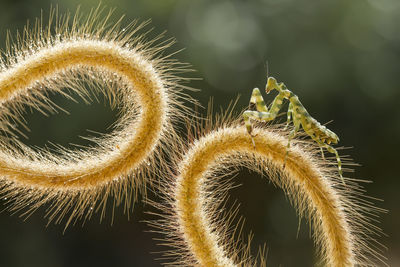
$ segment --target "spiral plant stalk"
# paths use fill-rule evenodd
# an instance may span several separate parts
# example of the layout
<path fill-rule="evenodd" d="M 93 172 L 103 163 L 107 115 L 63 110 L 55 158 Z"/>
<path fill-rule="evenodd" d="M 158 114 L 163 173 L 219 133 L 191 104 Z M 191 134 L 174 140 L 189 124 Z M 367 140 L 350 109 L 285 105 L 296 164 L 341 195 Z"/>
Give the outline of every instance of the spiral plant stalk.
<path fill-rule="evenodd" d="M 236 226 L 232 224 L 236 210 L 221 216 L 221 207 L 227 195 L 228 189 L 232 187 L 223 177 L 241 167 L 248 168 L 268 177 L 272 182 L 282 188 L 297 210 L 300 217 L 305 217 L 313 227 L 315 243 L 323 266 L 341 267 L 346 266 L 375 266 L 384 262 L 384 258 L 376 250 L 377 244 L 370 236 L 380 233 L 380 229 L 370 224 L 371 218 L 381 211 L 370 205 L 363 193 L 362 189 L 355 180 L 346 179 L 346 186 L 340 181 L 334 161 L 322 160 L 317 146 L 309 141 L 296 140 L 284 164 L 289 132 L 282 130 L 282 125 L 275 126 L 259 127 L 254 128 L 254 138 L 255 146 L 241 121 L 225 118 L 202 130 L 201 126 L 194 130 L 200 133 L 196 140 L 186 146 L 186 152 L 177 162 L 176 178 L 162 185 L 164 196 L 164 203 L 152 203 L 160 209 L 169 211 L 154 225 L 166 234 L 165 243 L 173 249 L 166 251 L 165 256 L 172 265 L 205 266 L 265 266 L 267 259 L 249 255 L 249 245 L 238 245 L 232 238 Z"/>
<path fill-rule="evenodd" d="M 51 12 L 49 26 L 45 27 L 40 19 L 32 30 L 27 28 L 14 44 L 9 45 L 0 65 L 0 129 L 3 133 L 0 143 L 0 193 L 9 203 L 9 210 L 14 211 L 23 210 L 27 215 L 45 203 L 50 203 L 46 213 L 49 219 L 59 221 L 68 213 L 67 225 L 78 218 L 88 219 L 94 211 L 99 209 L 103 212 L 110 194 L 114 196 L 114 204 L 119 204 L 124 200 L 126 209 L 132 206 L 137 193 L 143 190 L 147 179 L 156 173 L 154 165 L 164 163 L 154 159 L 161 157 L 162 151 L 161 144 L 168 147 L 169 140 L 173 140 L 175 135 L 171 122 L 186 113 L 180 99 L 185 95 L 180 93 L 184 87 L 178 84 L 180 79 L 175 74 L 186 70 L 186 66 L 170 59 L 161 53 L 174 40 L 158 41 L 162 36 L 150 41 L 145 42 L 145 35 L 134 36 L 146 23 L 138 25 L 133 23 L 121 29 L 121 20 L 116 23 L 109 24 L 110 11 L 103 20 L 104 11 L 99 7 L 84 18 L 78 13 L 71 19 L 69 15 L 59 16 L 55 10 Z M 24 123 L 21 115 L 26 107 L 35 108 L 45 113 L 54 111 L 58 108 L 47 96 L 51 91 L 68 96 L 67 88 L 87 100 L 91 97 L 86 85 L 99 94 L 104 94 L 112 106 L 119 108 L 121 114 L 112 133 L 93 140 L 97 145 L 84 151 L 61 148 L 54 154 L 47 149 L 33 150 L 16 139 L 14 123 Z"/>
<path fill-rule="evenodd" d="M 26 28 L 14 44 L 10 44 L 0 63 L 0 191 L 0 195 L 6 200 L 9 210 L 29 215 L 43 205 L 47 207 L 46 215 L 50 221 L 60 222 L 66 217 L 66 225 L 90 218 L 94 212 L 100 211 L 103 219 L 108 200 L 112 199 L 114 205 L 124 204 L 125 209 L 130 211 L 139 193 L 145 193 L 147 182 L 157 182 L 162 202 L 146 200 L 161 210 L 162 219 L 150 223 L 166 235 L 166 244 L 172 248 L 165 253 L 169 261 L 167 265 L 212 267 L 265 265 L 265 259 L 250 256 L 248 246 L 239 244 L 233 238 L 235 229 L 230 226 L 237 211 L 221 213 L 230 185 L 224 178 L 234 170 L 244 167 L 257 171 L 282 188 L 296 208 L 300 217 L 308 218 L 322 263 L 331 267 L 358 266 L 374 266 L 384 261 L 373 238 L 381 230 L 370 223 L 379 211 L 363 194 L 363 190 L 356 180 L 347 178 L 343 184 L 337 174 L 336 162 L 322 159 L 315 143 L 298 139 L 294 140 L 287 157 L 288 132 L 279 125 L 258 126 L 253 129 L 253 142 L 241 120 L 232 119 L 230 115 L 215 119 L 209 118 L 206 125 L 194 122 L 195 134 L 186 140 L 178 136 L 174 131 L 173 122 L 187 120 L 188 109 L 182 103 L 192 101 L 183 91 L 188 88 L 179 83 L 186 80 L 175 75 L 189 70 L 187 66 L 163 55 L 162 51 L 172 44 L 172 40 L 161 41 L 160 37 L 149 41 L 137 32 L 146 25 L 133 23 L 122 29 L 121 22 L 109 23 L 110 11 L 103 20 L 104 11 L 99 6 L 84 19 L 78 11 L 74 17 L 57 15 L 57 11 L 51 11 L 48 27 L 44 27 L 41 19 L 37 21 L 33 29 Z M 112 133 L 91 139 L 96 145 L 79 150 L 59 147 L 55 150 L 31 148 L 18 139 L 18 125 L 24 125 L 23 113 L 26 108 L 34 108 L 46 114 L 60 108 L 47 97 L 52 92 L 71 98 L 71 92 L 89 102 L 92 92 L 106 96 L 111 105 L 121 111 Z M 167 161 L 164 151 L 172 155 Z M 151 179 L 158 176 L 163 179 Z"/>

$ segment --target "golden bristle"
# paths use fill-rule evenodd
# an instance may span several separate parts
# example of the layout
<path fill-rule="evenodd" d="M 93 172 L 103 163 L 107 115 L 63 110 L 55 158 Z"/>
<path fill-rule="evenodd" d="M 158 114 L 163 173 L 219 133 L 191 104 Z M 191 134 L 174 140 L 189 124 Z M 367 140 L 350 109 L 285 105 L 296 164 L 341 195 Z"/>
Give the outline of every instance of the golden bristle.
<path fill-rule="evenodd" d="M 9 50 L 0 67 L 0 100 L 1 106 L 0 129 L 10 137 L 3 137 L 0 141 L 0 186 L 1 194 L 8 199 L 10 211 L 23 210 L 28 214 L 47 202 L 50 206 L 47 213 L 50 220 L 58 222 L 68 214 L 67 225 L 74 219 L 90 217 L 94 211 L 100 209 L 103 213 L 109 196 L 113 195 L 118 206 L 124 200 L 126 209 L 132 206 L 138 192 L 143 192 L 146 182 L 160 170 L 156 165 L 163 165 L 164 160 L 156 160 L 162 156 L 162 145 L 168 145 L 175 136 L 171 121 L 181 118 L 187 110 L 181 103 L 183 86 L 179 85 L 180 78 L 174 75 L 187 70 L 187 66 L 162 55 L 162 50 L 171 45 L 173 40 L 160 41 L 162 35 L 146 43 L 145 36 L 136 33 L 148 23 L 133 23 L 122 29 L 121 21 L 110 25 L 108 20 L 112 12 L 105 14 L 99 6 L 84 19 L 78 11 L 72 20 L 69 15 L 58 17 L 56 10 L 51 12 L 49 26 L 43 27 L 39 19 L 33 30 L 25 29 L 23 34 L 13 45 L 9 45 Z M 56 153 L 52 153 L 48 150 L 37 151 L 30 148 L 14 138 L 15 122 L 22 122 L 23 107 L 33 107 L 45 113 L 54 111 L 57 107 L 46 97 L 49 91 L 66 95 L 65 87 L 84 98 L 89 95 L 85 83 L 93 86 L 92 90 L 105 95 L 112 106 L 116 106 L 121 110 L 121 114 L 112 133 L 96 140 L 96 147 L 83 150 L 68 150 L 60 147 Z"/>
<path fill-rule="evenodd" d="M 238 241 L 232 240 L 233 234 L 241 226 L 230 225 L 238 210 L 223 212 L 228 190 L 233 186 L 225 178 L 243 166 L 267 177 L 284 191 L 296 209 L 300 217 L 307 218 L 312 227 L 316 249 L 324 266 L 376 266 L 377 262 L 382 263 L 385 259 L 376 250 L 376 244 L 372 236 L 381 230 L 369 223 L 371 217 L 383 210 L 364 204 L 363 190 L 354 179 L 347 179 L 344 186 L 337 172 L 335 162 L 330 160 L 322 160 L 317 146 L 311 141 L 295 139 L 284 166 L 288 134 L 281 125 L 256 126 L 254 130 L 255 147 L 241 120 L 232 119 L 229 114 L 215 120 L 209 117 L 203 127 L 201 123 L 191 122 L 195 134 L 189 134 L 189 143 L 182 142 L 181 150 L 186 152 L 176 159 L 176 172 L 173 179 L 161 182 L 160 188 L 163 193 L 163 202 L 159 203 L 150 202 L 160 210 L 161 220 L 149 223 L 165 235 L 163 244 L 172 248 L 165 252 L 166 265 L 177 266 L 265 266 L 267 260 L 259 256 L 253 257 L 249 254 L 250 244 L 238 245 Z"/>

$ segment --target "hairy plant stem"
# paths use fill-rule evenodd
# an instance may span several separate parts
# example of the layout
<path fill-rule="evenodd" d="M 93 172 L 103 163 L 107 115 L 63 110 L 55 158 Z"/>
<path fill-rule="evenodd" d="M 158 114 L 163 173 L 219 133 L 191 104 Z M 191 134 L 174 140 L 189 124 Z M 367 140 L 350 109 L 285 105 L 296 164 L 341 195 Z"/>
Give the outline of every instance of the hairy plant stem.
<path fill-rule="evenodd" d="M 255 129 L 254 134 L 255 148 L 244 127 L 230 127 L 217 130 L 203 137 L 194 143 L 184 157 L 183 161 L 179 163 L 179 172 L 175 193 L 177 218 L 179 222 L 184 239 L 200 266 L 237 266 L 224 250 L 220 238 L 211 224 L 211 218 L 212 214 L 208 214 L 204 206 L 206 201 L 202 192 L 206 180 L 212 178 L 207 176 L 209 170 L 220 158 L 239 154 L 247 154 L 265 162 L 269 162 L 286 174 L 280 184 L 286 189 L 288 194 L 294 196 L 303 195 L 308 205 L 309 212 L 313 214 L 315 230 L 321 234 L 320 244 L 323 248 L 328 265 L 336 267 L 343 266 L 354 266 L 355 262 L 354 256 L 353 237 L 347 221 L 342 203 L 329 180 L 324 177 L 324 171 L 320 171 L 309 155 L 296 146 L 292 148 L 283 169 L 287 140 L 281 136 L 264 129 Z M 294 192 L 294 190 L 300 190 L 302 193 Z"/>
<path fill-rule="evenodd" d="M 39 82 L 52 75 L 66 69 L 81 65 L 104 69 L 124 77 L 135 91 L 142 106 L 141 116 L 137 117 L 139 121 L 135 126 L 137 130 L 129 141 L 119 145 L 118 153 L 113 152 L 102 156 L 102 159 L 93 159 L 64 166 L 56 164 L 52 166 L 47 162 L 45 166 L 27 161 L 20 162 L 6 158 L 0 159 L 0 175 L 9 177 L 10 180 L 28 185 L 50 188 L 56 187 L 62 189 L 91 187 L 111 180 L 120 176 L 127 175 L 131 169 L 144 160 L 152 150 L 159 137 L 166 115 L 167 97 L 163 90 L 163 86 L 155 71 L 148 62 L 144 61 L 142 57 L 133 51 L 117 47 L 111 43 L 87 40 L 62 43 L 41 51 L 36 55 L 21 63 L 4 73 L 0 77 L 0 100 L 6 100 L 19 91 L 29 87 L 35 82 Z"/>
<path fill-rule="evenodd" d="M 164 152 L 176 137 L 172 122 L 181 119 L 188 110 L 180 101 L 189 97 L 181 92 L 185 87 L 178 83 L 183 80 L 174 74 L 188 71 L 187 66 L 161 54 L 164 49 L 172 44 L 173 40 L 161 41 L 162 35 L 144 43 L 145 35 L 132 36 L 148 23 L 131 23 L 120 31 L 121 19 L 115 23 L 108 23 L 111 11 L 101 20 L 102 10 L 99 6 L 83 19 L 78 11 L 71 21 L 69 14 L 58 18 L 57 11 L 51 10 L 48 26 L 43 26 L 42 21 L 37 21 L 33 29 L 25 29 L 15 44 L 9 45 L 8 51 L 0 61 L 0 131 L 6 135 L 0 137 L 0 193 L 9 203 L 8 209 L 14 212 L 22 209 L 27 216 L 45 203 L 50 204 L 46 216 L 59 222 L 65 215 L 70 214 L 66 226 L 74 219 L 90 217 L 94 211 L 101 210 L 103 218 L 109 196 L 114 196 L 114 205 L 119 205 L 125 200 L 125 210 L 132 208 L 138 192 L 145 193 L 145 185 L 156 175 L 161 173 L 165 163 L 162 159 Z M 72 99 L 67 93 L 73 92 L 87 101 L 93 95 L 102 95 L 109 101 L 112 108 L 118 107 L 119 115 L 111 133 L 92 138 L 88 137 L 95 145 L 82 149 L 68 149 L 58 146 L 51 150 L 46 148 L 32 149 L 19 140 L 14 132 L 20 130 L 14 125 L 25 125 L 22 116 L 27 108 L 36 109 L 46 114 L 56 111 L 58 107 L 48 97 L 49 92 L 60 94 Z"/>

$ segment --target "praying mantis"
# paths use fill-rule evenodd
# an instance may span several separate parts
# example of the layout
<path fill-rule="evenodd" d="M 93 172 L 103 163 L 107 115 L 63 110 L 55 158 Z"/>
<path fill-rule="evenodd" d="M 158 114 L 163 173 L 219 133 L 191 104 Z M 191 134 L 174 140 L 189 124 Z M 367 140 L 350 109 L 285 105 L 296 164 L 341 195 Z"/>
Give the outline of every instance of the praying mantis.
<path fill-rule="evenodd" d="M 301 126 L 304 130 L 319 146 L 323 155 L 322 149 L 324 148 L 329 152 L 335 154 L 337 160 L 339 173 L 341 179 L 344 185 L 345 183 L 342 175 L 341 160 L 336 149 L 335 149 L 329 144 L 337 144 L 339 140 L 338 136 L 333 132 L 322 125 L 308 113 L 304 106 L 301 103 L 297 95 L 290 91 L 282 82 L 278 83 L 276 79 L 272 77 L 269 77 L 265 88 L 266 93 L 268 94 L 273 90 L 277 90 L 278 94 L 272 102 L 270 109 L 266 105 L 259 89 L 254 87 L 249 104 L 250 109 L 245 111 L 243 114 L 246 128 L 252 139 L 253 145 L 255 145 L 252 133 L 253 128 L 250 120 L 269 121 L 275 119 L 282 106 L 285 99 L 289 99 L 289 105 L 287 115 L 287 123 L 287 127 L 292 120 L 295 128 L 289 134 L 285 158 L 285 162 L 289 153 L 290 143 Z M 255 107 L 257 111 L 251 110 Z"/>

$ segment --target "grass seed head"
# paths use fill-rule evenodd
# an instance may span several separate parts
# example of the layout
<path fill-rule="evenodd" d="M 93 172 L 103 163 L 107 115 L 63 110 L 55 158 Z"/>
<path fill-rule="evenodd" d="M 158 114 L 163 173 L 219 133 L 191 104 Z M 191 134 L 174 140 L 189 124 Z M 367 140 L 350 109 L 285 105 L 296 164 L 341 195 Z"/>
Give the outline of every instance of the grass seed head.
<path fill-rule="evenodd" d="M 67 225 L 79 219 L 87 220 L 96 211 L 100 211 L 103 217 L 108 200 L 112 196 L 114 205 L 124 205 L 125 210 L 131 210 L 139 192 L 145 194 L 145 184 L 161 172 L 165 164 L 163 155 L 176 135 L 171 124 L 182 119 L 189 110 L 183 104 L 188 98 L 184 92 L 187 88 L 181 82 L 186 80 L 176 75 L 189 71 L 188 66 L 172 59 L 162 52 L 175 42 L 160 35 L 150 41 L 143 32 L 148 22 L 141 23 L 133 22 L 124 26 L 122 18 L 115 23 L 109 19 L 113 11 L 107 12 L 99 6 L 84 17 L 78 10 L 73 17 L 69 14 L 59 15 L 56 9 L 52 9 L 46 26 L 42 18 L 37 19 L 33 27 L 26 27 L 21 34 L 17 34 L 15 41 L 8 41 L 7 49 L 0 61 L 0 130 L 3 134 L 0 140 L 0 193 L 7 200 L 8 208 L 13 212 L 20 211 L 27 216 L 44 204 L 48 206 L 46 214 L 50 221 L 60 222 L 65 216 Z M 16 138 L 16 123 L 24 125 L 23 113 L 26 108 L 36 109 L 46 114 L 54 112 L 59 108 L 48 98 L 49 93 L 58 93 L 70 98 L 70 91 L 89 102 L 93 94 L 104 95 L 111 105 L 120 109 L 120 114 L 112 132 L 91 140 L 97 145 L 83 149 L 68 149 L 58 146 L 55 153 L 46 148 L 33 150 Z"/>

